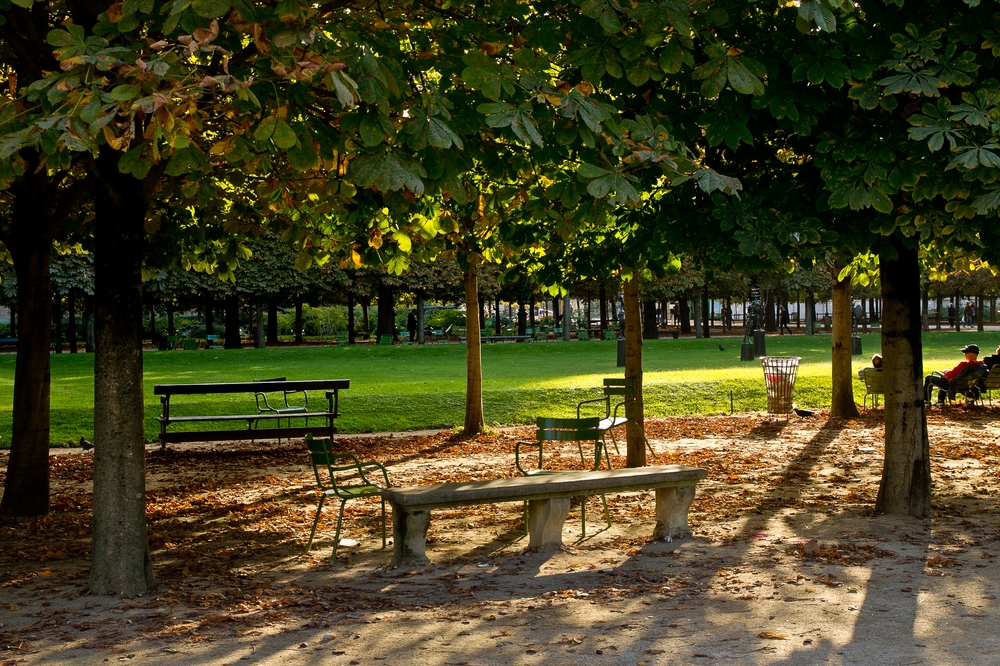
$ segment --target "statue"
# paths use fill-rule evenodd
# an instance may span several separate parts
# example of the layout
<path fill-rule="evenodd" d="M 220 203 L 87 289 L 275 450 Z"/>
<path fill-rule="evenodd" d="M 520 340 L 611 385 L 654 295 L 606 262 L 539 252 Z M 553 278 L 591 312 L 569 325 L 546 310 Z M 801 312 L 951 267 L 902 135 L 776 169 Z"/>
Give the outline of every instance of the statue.
<path fill-rule="evenodd" d="M 763 307 L 760 301 L 760 289 L 757 287 L 752 287 L 750 294 L 750 302 L 746 309 L 744 320 L 744 326 L 745 330 L 744 339 L 744 343 L 753 343 L 753 332 L 761 328 L 763 324 Z"/>

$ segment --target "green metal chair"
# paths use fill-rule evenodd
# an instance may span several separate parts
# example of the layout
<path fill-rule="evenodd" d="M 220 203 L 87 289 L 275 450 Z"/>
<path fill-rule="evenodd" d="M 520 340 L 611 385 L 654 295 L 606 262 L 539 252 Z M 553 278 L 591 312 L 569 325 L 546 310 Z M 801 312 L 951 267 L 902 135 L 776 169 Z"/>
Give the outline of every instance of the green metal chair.
<path fill-rule="evenodd" d="M 976 366 L 978 367 L 968 368 L 948 383 L 947 391 L 947 395 L 949 402 L 956 400 L 958 394 L 965 395 L 967 400 L 971 400 L 975 403 L 981 403 L 982 384 L 987 376 L 988 371 L 985 366 Z"/>
<path fill-rule="evenodd" d="M 515 466 L 525 476 L 562 473 L 562 470 L 547 470 L 543 468 L 543 452 L 546 442 L 575 442 L 578 446 L 581 462 L 586 468 L 590 465 L 583 449 L 583 442 L 593 442 L 594 450 L 593 464 L 588 468 L 591 472 L 601 468 L 602 456 L 606 462 L 607 469 L 611 469 L 611 462 L 602 440 L 602 434 L 598 427 L 600 418 L 556 418 L 538 417 L 536 421 L 536 438 L 534 442 L 520 441 L 515 444 Z M 521 465 L 521 448 L 537 448 L 537 467 L 526 468 Z M 581 495 L 582 538 L 586 538 L 586 495 Z M 606 520 L 610 528 L 611 522 L 605 496 L 602 492 L 601 496 Z M 527 502 L 524 506 L 524 524 L 527 532 Z"/>
<path fill-rule="evenodd" d="M 386 345 L 391 346 L 393 343 L 393 335 L 386 334 L 379 337 L 378 345 Z"/>
<path fill-rule="evenodd" d="M 863 407 L 867 406 L 867 400 L 870 395 L 872 399 L 872 408 L 878 407 L 879 396 L 884 395 L 884 377 L 882 369 L 871 367 L 862 369 L 862 375 L 864 380 L 866 393 L 863 399 Z"/>
<path fill-rule="evenodd" d="M 992 403 L 992 390 L 1000 390 L 1000 369 L 995 370 L 990 370 L 983 381 L 982 387 L 987 393 L 991 405 Z"/>
<path fill-rule="evenodd" d="M 604 414 L 600 418 L 598 428 L 601 432 L 604 439 L 609 432 L 612 442 L 616 450 L 616 454 L 621 454 L 613 429 L 628 422 L 625 412 L 627 404 L 635 401 L 634 378 L 604 378 L 603 383 L 603 397 L 579 402 L 577 409 L 577 417 L 581 419 L 583 405 L 602 403 L 604 407 Z M 651 456 L 655 459 L 655 454 L 648 440 L 643 433 L 643 440 Z M 612 402 L 613 398 L 617 400 L 612 408 Z"/>
<path fill-rule="evenodd" d="M 606 329 L 603 333 L 603 339 L 606 341 L 613 341 L 617 339 L 615 332 L 611 329 Z"/>
<path fill-rule="evenodd" d="M 577 331 L 577 341 L 589 341 L 590 339 L 588 331 L 581 329 Z"/>
<path fill-rule="evenodd" d="M 385 467 L 380 463 L 372 461 L 361 462 L 352 453 L 334 453 L 331 448 L 331 440 L 327 438 L 314 439 L 310 433 L 305 439 L 321 496 L 307 546 L 306 551 L 310 550 L 326 497 L 335 497 L 341 499 L 331 559 L 332 564 L 335 560 L 339 543 L 345 505 L 348 500 L 369 497 L 381 497 L 382 548 L 386 548 L 386 525 L 385 500 L 381 496 L 382 491 L 390 485 Z M 376 471 L 381 473 L 381 479 L 377 478 L 373 481 L 368 477 Z"/>

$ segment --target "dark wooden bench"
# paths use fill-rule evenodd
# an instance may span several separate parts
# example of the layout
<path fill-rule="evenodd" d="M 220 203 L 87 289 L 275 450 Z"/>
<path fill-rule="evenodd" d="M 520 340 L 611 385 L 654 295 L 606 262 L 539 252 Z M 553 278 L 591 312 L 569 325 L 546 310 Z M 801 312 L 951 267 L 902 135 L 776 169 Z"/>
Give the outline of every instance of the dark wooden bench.
<path fill-rule="evenodd" d="M 525 342 L 532 341 L 536 338 L 532 335 L 481 335 L 481 342 L 486 343 L 520 342 Z"/>
<path fill-rule="evenodd" d="M 430 525 L 430 509 L 514 501 L 528 501 L 529 548 L 562 546 L 562 527 L 569 511 L 571 497 L 592 494 L 655 490 L 655 525 L 652 538 L 681 538 L 691 535 L 687 522 L 688 510 L 694 498 L 696 482 L 707 477 L 706 469 L 675 465 L 608 470 L 569 472 L 540 476 L 532 476 L 463 483 L 442 484 L 386 489 L 381 496 L 392 505 L 394 539 L 391 566 L 420 565 L 428 562 L 425 552 L 426 531 Z"/>
<path fill-rule="evenodd" d="M 162 414 L 156 418 L 160 423 L 160 443 L 163 448 L 169 442 L 213 441 L 228 441 L 241 438 L 266 439 L 301 437 L 311 433 L 319 437 L 334 437 L 336 431 L 334 421 L 339 415 L 339 390 L 349 388 L 349 380 L 343 379 L 289 381 L 277 380 L 249 382 L 154 385 L 154 395 L 160 395 Z M 263 411 L 253 414 L 171 416 L 171 396 L 184 395 L 208 395 L 242 393 L 252 394 L 275 392 L 287 393 L 299 391 L 324 391 L 327 402 L 326 409 L 321 411 L 277 410 L 271 412 Z M 191 424 L 200 422 L 220 424 L 236 422 L 246 422 L 246 429 L 236 428 L 205 430 L 167 430 L 171 424 Z M 291 419 L 304 419 L 304 425 L 291 427 Z M 280 419 L 289 419 L 289 427 L 280 427 Z M 310 425 L 308 419 L 312 419 L 317 423 Z M 260 427 L 263 423 L 269 427 Z"/>

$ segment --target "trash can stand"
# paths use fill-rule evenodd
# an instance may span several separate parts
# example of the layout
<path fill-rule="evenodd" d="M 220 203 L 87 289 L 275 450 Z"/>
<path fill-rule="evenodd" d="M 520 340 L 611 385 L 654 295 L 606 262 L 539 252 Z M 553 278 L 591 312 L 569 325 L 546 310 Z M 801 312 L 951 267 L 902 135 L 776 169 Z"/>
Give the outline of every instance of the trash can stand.
<path fill-rule="evenodd" d="M 767 397 L 767 412 L 771 414 L 789 414 L 793 408 L 793 393 L 796 376 L 801 357 L 767 356 L 760 358 L 764 374 Z"/>

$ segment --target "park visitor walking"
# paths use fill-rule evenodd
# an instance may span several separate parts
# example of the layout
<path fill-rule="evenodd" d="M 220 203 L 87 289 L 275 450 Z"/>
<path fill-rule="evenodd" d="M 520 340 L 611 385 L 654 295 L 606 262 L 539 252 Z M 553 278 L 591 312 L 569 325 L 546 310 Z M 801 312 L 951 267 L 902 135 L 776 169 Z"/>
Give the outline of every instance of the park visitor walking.
<path fill-rule="evenodd" d="M 792 332 L 789 327 L 790 320 L 790 316 L 786 306 L 781 306 L 779 318 L 780 322 L 779 335 L 784 335 L 784 331 L 787 330 L 789 335 L 792 335 Z"/>

